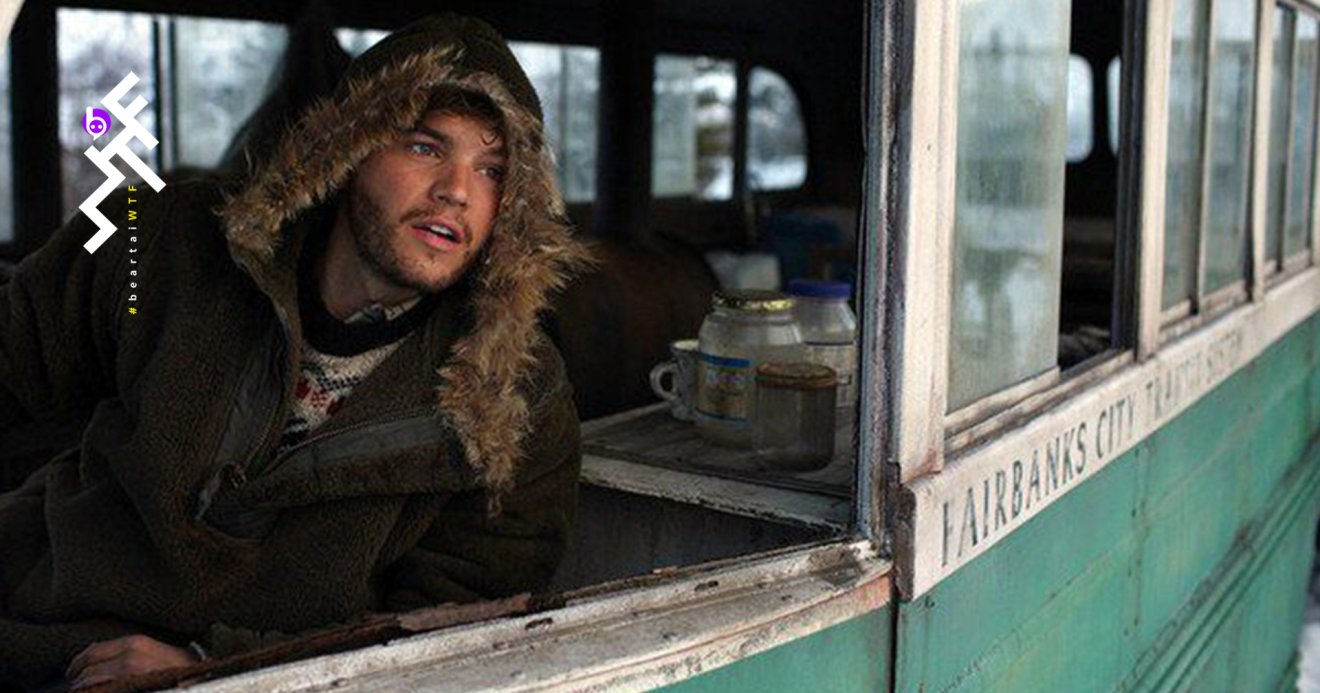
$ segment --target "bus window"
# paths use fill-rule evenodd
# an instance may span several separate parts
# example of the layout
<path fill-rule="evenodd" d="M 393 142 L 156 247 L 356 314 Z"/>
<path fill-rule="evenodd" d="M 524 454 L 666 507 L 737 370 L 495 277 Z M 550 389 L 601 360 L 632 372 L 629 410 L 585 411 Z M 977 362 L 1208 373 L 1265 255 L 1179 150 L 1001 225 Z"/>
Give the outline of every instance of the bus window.
<path fill-rule="evenodd" d="M 87 141 L 78 112 L 83 104 L 95 103 L 132 69 L 141 82 L 134 89 L 145 94 L 160 93 L 163 98 L 149 99 L 150 105 L 138 117 L 148 131 L 156 133 L 161 144 L 151 151 L 134 139 L 134 151 L 157 170 L 185 167 L 216 167 L 231 140 L 269 92 L 273 65 L 279 64 L 288 31 L 282 26 L 265 22 L 148 15 L 140 13 L 60 8 L 57 15 L 60 98 L 60 136 L 63 166 L 63 211 L 67 218 L 105 180 L 100 171 L 86 165 L 83 154 Z M 156 74 L 173 75 L 162 84 L 156 84 Z"/>
<path fill-rule="evenodd" d="M 1107 109 L 1108 141 L 1111 151 L 1117 154 L 1119 149 L 1119 94 L 1121 82 L 1121 69 L 1122 61 L 1121 57 L 1116 56 L 1109 61 L 1106 71 L 1107 99 L 1106 104 Z"/>
<path fill-rule="evenodd" d="M 13 196 L 13 159 L 11 143 L 11 115 L 9 51 L 0 49 L 0 244 L 10 243 L 14 237 Z"/>
<path fill-rule="evenodd" d="M 278 64 L 285 47 L 287 30 L 282 26 L 260 22 L 179 17 L 169 23 L 169 40 L 174 45 L 175 105 L 172 112 L 177 114 L 177 165 L 212 167 L 219 163 L 221 155 L 248 115 L 255 111 L 268 91 L 273 65 Z"/>
<path fill-rule="evenodd" d="M 1232 284 L 1245 281 L 1247 258 L 1247 235 L 1255 40 L 1255 3 L 1250 0 L 1212 0 L 1213 32 L 1210 49 L 1206 150 L 1207 197 L 1201 226 L 1204 266 L 1200 299 Z"/>
<path fill-rule="evenodd" d="M 657 197 L 691 196 L 702 200 L 725 200 L 733 198 L 733 148 L 736 77 L 733 61 L 704 57 L 682 56 L 660 54 L 655 61 L 652 178 L 652 194 Z"/>
<path fill-rule="evenodd" d="M 1170 86 L 1166 215 L 1164 307 L 1167 321 L 1245 301 L 1248 259 L 1252 113 L 1254 101 L 1255 5 L 1249 0 L 1178 1 L 1175 6 L 1174 39 Z"/>
<path fill-rule="evenodd" d="M 153 34 L 154 19 L 147 14 L 60 8 L 57 12 L 57 53 L 59 62 L 60 136 L 63 216 L 67 219 L 75 213 L 78 207 L 106 178 L 100 171 L 85 165 L 86 134 L 81 129 L 79 111 L 87 104 L 95 103 L 122 79 L 126 71 L 132 70 L 140 80 L 137 88 L 150 95 L 155 88 L 154 65 L 157 56 Z M 155 170 L 160 170 L 161 146 L 151 151 L 135 139 L 130 145 L 133 151 Z M 149 132 L 160 134 L 157 118 L 157 100 L 152 100 L 153 108 L 144 109 L 137 118 Z"/>
<path fill-rule="evenodd" d="M 524 42 L 511 42 L 511 48 L 526 71 L 541 101 L 545 123 L 546 137 L 556 157 L 556 176 L 567 202 L 589 202 L 595 198 L 599 77 L 599 50 L 595 48 Z"/>
<path fill-rule="evenodd" d="M 1122 152 L 1104 146 L 1103 141 L 1116 144 L 1120 105 L 1116 54 L 1121 50 L 1122 27 L 1092 8 L 1052 7 L 1036 0 L 1017 0 L 1010 4 L 962 3 L 960 21 L 956 184 L 951 281 L 945 437 L 950 450 L 983 438 L 1009 420 L 995 416 L 1120 353 L 1123 321 L 1119 267 L 1122 214 L 1118 211 Z M 1110 23 L 1077 42 L 1070 27 L 1103 20 Z M 1096 75 L 1107 80 L 1102 91 Z"/>
<path fill-rule="evenodd" d="M 748 136 L 748 187 L 753 190 L 781 190 L 799 187 L 805 182 L 807 174 L 806 135 L 798 99 L 790 84 L 780 74 L 765 68 L 755 67 L 749 73 Z"/>
<path fill-rule="evenodd" d="M 1265 239 L 1265 253 L 1267 261 L 1277 268 L 1280 258 L 1289 146 L 1289 122 L 1292 111 L 1291 96 L 1294 56 L 1296 12 L 1292 7 L 1276 6 L 1274 14 L 1273 57 L 1270 126 Z"/>
<path fill-rule="evenodd" d="M 1076 55 L 1070 55 L 1068 61 L 1067 134 L 1066 161 L 1070 163 L 1082 161 L 1089 156 L 1093 147 L 1093 125 L 1094 87 L 1091 69 L 1084 59 Z"/>
<path fill-rule="evenodd" d="M 1006 387 L 1056 372 L 1059 318 L 1065 157 L 1067 141 L 1066 97 L 1068 88 L 1069 18 L 1067 5 L 1036 0 L 984 3 L 967 0 L 961 3 L 955 225 L 952 280 L 948 405 L 951 412 Z"/>
<path fill-rule="evenodd" d="M 522 41 L 509 41 L 510 47 L 530 79 L 542 104 L 546 139 L 555 156 L 557 181 L 568 203 L 589 202 L 595 199 L 599 73 L 600 52 L 597 48 Z M 388 34 L 382 30 L 339 29 L 334 33 L 345 51 L 355 57 Z"/>
<path fill-rule="evenodd" d="M 1291 127 L 1291 145 L 1289 151 L 1281 262 L 1286 266 L 1291 259 L 1309 248 L 1314 187 L 1312 181 L 1315 151 L 1317 58 L 1317 17 L 1308 13 L 1299 15 L 1296 24 L 1296 37 L 1292 80 Z"/>
<path fill-rule="evenodd" d="M 335 35 L 343 50 L 351 56 L 356 57 L 387 36 L 388 32 L 381 30 L 367 29 L 341 28 L 335 30 Z"/>
<path fill-rule="evenodd" d="M 1176 0 L 1174 8 L 1172 57 L 1170 63 L 1168 133 L 1163 294 L 1163 308 L 1171 309 L 1193 297 L 1197 251 L 1197 223 L 1201 190 L 1202 121 L 1208 21 L 1207 4 L 1196 0 Z"/>

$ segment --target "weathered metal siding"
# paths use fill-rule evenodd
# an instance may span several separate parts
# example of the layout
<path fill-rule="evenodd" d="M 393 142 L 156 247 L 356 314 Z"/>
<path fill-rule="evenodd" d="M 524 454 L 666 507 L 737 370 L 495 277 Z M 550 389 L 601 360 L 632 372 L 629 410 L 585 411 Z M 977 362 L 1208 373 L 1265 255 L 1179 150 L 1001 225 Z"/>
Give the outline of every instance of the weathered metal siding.
<path fill-rule="evenodd" d="M 889 685 L 892 623 L 891 605 L 702 675 L 661 689 L 671 693 L 726 693 L 730 691 L 810 691 L 814 693 L 865 691 L 886 691 Z"/>
<path fill-rule="evenodd" d="M 994 690 L 1274 690 L 1289 671 L 1300 623 L 1316 523 L 1320 457 L 1315 444 L 1320 425 L 1320 317 L 1313 316 L 1183 414 L 917 601 L 901 604 L 897 629 L 896 688 L 901 691 Z"/>

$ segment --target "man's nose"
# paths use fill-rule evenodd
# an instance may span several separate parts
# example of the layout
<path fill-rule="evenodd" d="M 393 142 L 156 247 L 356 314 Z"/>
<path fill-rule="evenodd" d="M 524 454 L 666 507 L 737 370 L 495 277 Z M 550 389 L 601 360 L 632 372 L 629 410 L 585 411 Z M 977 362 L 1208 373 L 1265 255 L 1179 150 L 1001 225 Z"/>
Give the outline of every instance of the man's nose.
<path fill-rule="evenodd" d="M 463 206 L 467 205 L 469 188 L 471 182 L 469 173 L 464 167 L 452 162 L 449 162 L 439 168 L 434 179 L 431 192 L 434 199 L 456 205 Z"/>

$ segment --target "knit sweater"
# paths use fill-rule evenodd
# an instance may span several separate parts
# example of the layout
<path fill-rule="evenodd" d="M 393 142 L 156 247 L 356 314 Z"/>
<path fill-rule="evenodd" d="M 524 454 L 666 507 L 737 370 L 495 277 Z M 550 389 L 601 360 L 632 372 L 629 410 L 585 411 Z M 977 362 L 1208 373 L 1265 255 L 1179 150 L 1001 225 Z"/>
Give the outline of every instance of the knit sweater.
<path fill-rule="evenodd" d="M 303 328 L 303 346 L 299 378 L 294 390 L 294 400 L 275 455 L 280 455 L 302 442 L 323 423 L 335 414 L 356 386 L 396 349 L 403 338 L 419 325 L 435 305 L 435 298 L 418 296 L 390 306 L 373 303 L 355 312 L 342 321 L 334 317 L 325 305 L 315 280 L 315 261 L 324 251 L 324 242 L 312 242 L 300 269 L 300 312 Z"/>

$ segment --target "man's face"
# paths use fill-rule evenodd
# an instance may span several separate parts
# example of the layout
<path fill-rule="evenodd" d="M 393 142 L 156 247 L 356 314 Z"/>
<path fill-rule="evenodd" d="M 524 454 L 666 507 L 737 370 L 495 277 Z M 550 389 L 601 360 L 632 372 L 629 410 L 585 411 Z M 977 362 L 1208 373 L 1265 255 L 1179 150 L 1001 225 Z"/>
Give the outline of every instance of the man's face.
<path fill-rule="evenodd" d="M 506 160 L 503 140 L 494 128 L 472 117 L 429 111 L 415 128 L 393 144 L 372 154 L 358 167 L 347 198 L 349 226 L 360 259 L 383 279 L 395 285 L 429 293 L 438 292 L 456 283 L 484 246 L 498 212 Z"/>

